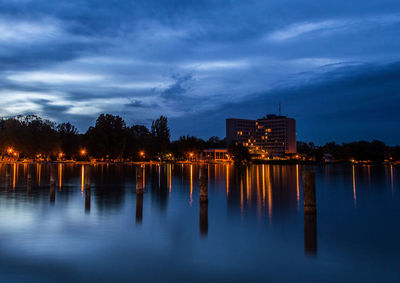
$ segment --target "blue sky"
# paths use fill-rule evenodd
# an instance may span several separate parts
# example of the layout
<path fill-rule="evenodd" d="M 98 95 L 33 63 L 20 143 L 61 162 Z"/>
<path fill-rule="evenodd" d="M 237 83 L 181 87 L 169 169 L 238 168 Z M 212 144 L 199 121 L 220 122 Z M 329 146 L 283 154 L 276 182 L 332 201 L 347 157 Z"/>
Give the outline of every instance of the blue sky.
<path fill-rule="evenodd" d="M 338 142 L 363 139 L 379 139 L 391 144 L 400 144 L 400 119 L 398 113 L 400 99 L 400 2 L 391 0 L 371 1 L 284 1 L 223 1 L 185 0 L 108 1 L 104 0 L 52 1 L 6 0 L 0 3 L 0 115 L 35 114 L 57 121 L 71 121 L 83 132 L 93 123 L 98 115 L 105 112 L 122 116 L 129 125 L 138 123 L 147 125 L 161 114 L 169 118 L 173 138 L 188 134 L 207 138 L 213 135 L 225 137 L 225 117 L 255 118 L 278 111 L 278 104 L 282 103 L 282 112 L 297 119 L 298 139 L 320 143 L 333 140 Z"/>

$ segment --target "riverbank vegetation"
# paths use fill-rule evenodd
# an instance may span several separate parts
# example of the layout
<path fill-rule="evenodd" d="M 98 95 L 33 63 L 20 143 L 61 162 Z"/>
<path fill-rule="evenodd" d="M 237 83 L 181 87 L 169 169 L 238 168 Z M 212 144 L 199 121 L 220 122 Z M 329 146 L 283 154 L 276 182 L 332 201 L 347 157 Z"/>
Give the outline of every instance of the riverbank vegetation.
<path fill-rule="evenodd" d="M 163 116 L 153 121 L 150 128 L 143 125 L 128 125 L 121 117 L 109 114 L 101 114 L 97 119 L 94 126 L 90 127 L 85 133 L 79 133 L 78 128 L 68 122 L 57 124 L 49 120 L 33 115 L 4 118 L 0 119 L 0 151 L 3 159 L 59 160 L 85 160 L 94 159 L 106 161 L 111 160 L 123 160 L 138 161 L 184 159 L 190 154 L 197 156 L 206 148 L 220 148 L 225 147 L 225 142 L 217 137 L 212 137 L 206 141 L 202 139 L 190 136 L 184 136 L 175 141 L 170 142 L 170 131 L 167 118 Z"/>
<path fill-rule="evenodd" d="M 182 136 L 174 141 L 170 141 L 170 131 L 167 118 L 162 116 L 152 122 L 150 128 L 143 125 L 128 125 L 121 117 L 109 114 L 101 114 L 93 125 L 84 133 L 80 133 L 76 127 L 68 122 L 57 124 L 49 120 L 33 115 L 4 118 L 0 119 L 0 150 L 2 159 L 28 160 L 75 160 L 86 161 L 93 159 L 104 161 L 162 161 L 191 160 L 198 158 L 204 149 L 228 148 L 229 155 L 236 162 L 249 163 L 252 157 L 246 148 L 232 145 L 227 145 L 225 140 L 217 137 L 212 137 L 207 140 L 192 136 Z M 388 146 L 382 142 L 375 140 L 371 142 L 363 141 L 338 144 L 333 142 L 327 143 L 322 146 L 317 146 L 312 143 L 297 142 L 297 154 L 290 157 L 294 159 L 321 162 L 331 161 L 335 162 L 364 161 L 376 163 L 400 161 L 400 146 Z"/>

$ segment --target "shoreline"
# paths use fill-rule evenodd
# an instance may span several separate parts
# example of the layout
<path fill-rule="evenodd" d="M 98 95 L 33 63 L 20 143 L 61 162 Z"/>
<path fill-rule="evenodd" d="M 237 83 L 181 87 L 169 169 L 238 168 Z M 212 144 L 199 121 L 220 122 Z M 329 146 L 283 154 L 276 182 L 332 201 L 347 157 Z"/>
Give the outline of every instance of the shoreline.
<path fill-rule="evenodd" d="M 30 165 L 32 164 L 49 165 L 61 164 L 66 165 L 161 165 L 165 164 L 186 165 L 199 165 L 203 164 L 214 165 L 240 165 L 238 166 L 247 165 L 334 165 L 338 164 L 343 165 L 343 164 L 363 166 L 370 165 L 399 166 L 399 163 L 385 163 L 363 162 L 358 162 L 340 161 L 328 163 L 323 163 L 312 161 L 284 160 L 258 160 L 251 162 L 247 164 L 242 164 L 231 162 L 223 162 L 219 161 L 215 162 L 205 161 L 118 161 L 114 162 L 110 161 L 65 161 L 17 161 L 6 160 L 8 161 L 0 161 L 0 165 L 15 164 L 23 164 Z"/>

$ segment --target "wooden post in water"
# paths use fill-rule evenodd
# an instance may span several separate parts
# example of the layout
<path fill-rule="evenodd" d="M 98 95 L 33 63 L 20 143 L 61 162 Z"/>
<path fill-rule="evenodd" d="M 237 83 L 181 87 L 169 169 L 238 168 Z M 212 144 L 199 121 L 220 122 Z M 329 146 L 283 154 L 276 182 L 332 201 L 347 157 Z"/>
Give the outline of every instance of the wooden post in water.
<path fill-rule="evenodd" d="M 6 172 L 5 187 L 8 189 L 10 187 L 11 183 L 11 165 L 7 164 L 5 165 L 6 167 Z"/>
<path fill-rule="evenodd" d="M 84 180 L 85 186 L 85 190 L 90 190 L 91 184 L 91 167 L 90 165 L 86 165 L 85 168 L 84 172 L 85 172 Z"/>
<path fill-rule="evenodd" d="M 199 218 L 200 234 L 203 235 L 207 235 L 208 233 L 208 165 L 206 164 L 204 165 L 200 165 L 199 175 L 200 197 L 200 220 Z"/>
<path fill-rule="evenodd" d="M 316 256 L 317 252 L 317 218 L 316 199 L 315 172 L 303 172 L 303 189 L 304 211 L 304 250 L 306 255 Z"/>
<path fill-rule="evenodd" d="M 32 183 L 32 175 L 31 168 L 30 164 L 27 164 L 27 183 L 30 184 Z"/>
<path fill-rule="evenodd" d="M 140 224 L 142 223 L 143 213 L 143 179 L 144 181 L 143 171 L 144 171 L 142 166 L 146 165 L 142 165 L 136 168 L 136 224 Z"/>
<path fill-rule="evenodd" d="M 200 165 L 199 176 L 200 197 L 200 202 L 207 202 L 208 200 L 208 165 L 206 164 L 204 165 Z"/>
<path fill-rule="evenodd" d="M 143 175 L 142 164 L 141 166 L 136 168 L 136 193 L 139 194 L 143 194 Z"/>
<path fill-rule="evenodd" d="M 84 177 L 85 195 L 85 213 L 90 213 L 91 207 L 91 167 L 90 165 L 86 165 L 84 170 L 85 174 Z"/>
<path fill-rule="evenodd" d="M 29 163 L 27 166 L 27 193 L 30 194 L 32 185 L 32 178 L 31 167 Z"/>
<path fill-rule="evenodd" d="M 56 173 L 57 171 L 54 164 L 51 164 L 50 167 L 50 204 L 54 204 L 55 202 L 55 195 L 56 177 Z"/>
<path fill-rule="evenodd" d="M 316 203 L 315 182 L 315 173 L 313 172 L 303 172 L 303 190 L 304 210 L 306 212 L 315 212 L 316 210 Z"/>
<path fill-rule="evenodd" d="M 86 187 L 85 192 L 85 211 L 86 213 L 90 213 L 91 205 L 91 195 L 90 186 L 88 187 Z"/>
<path fill-rule="evenodd" d="M 50 186 L 55 186 L 56 184 L 56 172 L 57 172 L 55 167 L 56 166 L 52 164 L 51 166 L 50 164 Z"/>

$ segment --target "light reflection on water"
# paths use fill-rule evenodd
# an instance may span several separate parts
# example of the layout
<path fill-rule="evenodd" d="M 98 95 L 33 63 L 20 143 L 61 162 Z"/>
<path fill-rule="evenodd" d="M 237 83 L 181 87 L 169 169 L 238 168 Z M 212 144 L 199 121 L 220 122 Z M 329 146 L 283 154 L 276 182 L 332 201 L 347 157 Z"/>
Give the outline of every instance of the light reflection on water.
<path fill-rule="evenodd" d="M 371 281 L 378 280 L 396 281 L 400 274 L 394 266 L 398 261 L 400 231 L 397 220 L 400 215 L 399 189 L 397 184 L 399 168 L 390 166 L 348 166 L 334 165 L 322 167 L 259 165 L 243 167 L 231 165 L 208 165 L 208 202 L 199 202 L 199 165 L 187 165 L 76 165 L 12 164 L 0 166 L 0 272 L 6 281 L 100 281 L 129 281 L 133 278 L 148 281 L 170 280 L 179 281 L 193 281 L 294 280 L 309 281 L 354 279 Z M 317 214 L 304 214 L 302 203 L 302 173 L 306 170 L 315 170 L 317 179 Z M 142 189 L 144 194 L 135 193 Z"/>

